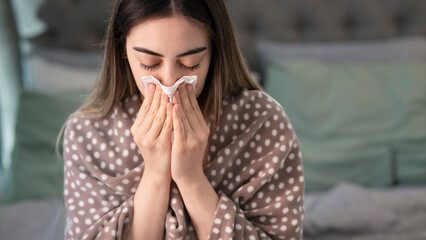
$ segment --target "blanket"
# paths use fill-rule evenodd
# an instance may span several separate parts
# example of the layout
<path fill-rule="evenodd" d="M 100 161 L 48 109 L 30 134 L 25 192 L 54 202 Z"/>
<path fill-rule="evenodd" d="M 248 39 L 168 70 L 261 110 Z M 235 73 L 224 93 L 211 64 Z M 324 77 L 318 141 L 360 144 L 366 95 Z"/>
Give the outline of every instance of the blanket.
<path fill-rule="evenodd" d="M 304 182 L 301 151 L 297 137 L 287 116 L 279 104 L 264 92 L 244 89 L 237 97 L 224 99 L 219 124 L 208 145 L 208 164 L 203 171 L 220 198 L 208 239 L 302 239 Z M 68 121 L 64 138 L 65 177 L 64 186 L 65 203 L 68 213 L 66 232 L 66 239 L 124 239 L 132 223 L 134 194 L 144 170 L 144 161 L 131 135 L 130 130 L 141 104 L 140 96 L 134 95 L 117 104 L 110 114 L 101 119 L 93 120 L 82 117 L 75 117 Z M 165 224 L 165 239 L 198 239 L 176 184 L 171 184 L 170 201 Z"/>

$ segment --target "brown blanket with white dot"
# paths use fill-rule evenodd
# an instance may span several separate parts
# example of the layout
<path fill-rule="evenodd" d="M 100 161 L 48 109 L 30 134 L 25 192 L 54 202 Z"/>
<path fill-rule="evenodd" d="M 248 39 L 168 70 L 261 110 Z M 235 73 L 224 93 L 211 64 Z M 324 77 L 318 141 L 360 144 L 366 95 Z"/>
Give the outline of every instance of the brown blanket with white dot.
<path fill-rule="evenodd" d="M 262 91 L 254 91 L 244 90 L 238 97 L 223 102 L 220 124 L 208 145 L 208 158 L 209 162 L 204 171 L 220 198 L 209 239 L 301 239 L 304 210 L 304 179 L 299 142 L 285 113 L 278 103 Z M 90 120 L 80 117 L 76 117 L 68 121 L 64 138 L 65 176 L 64 194 L 68 215 L 65 233 L 66 239 L 124 239 L 132 222 L 134 194 L 144 171 L 144 162 L 130 132 L 131 127 L 141 104 L 140 98 L 135 95 L 116 105 L 109 115 L 100 120 Z M 170 202 L 165 224 L 164 239 L 198 239 L 176 184 L 171 184 Z"/>

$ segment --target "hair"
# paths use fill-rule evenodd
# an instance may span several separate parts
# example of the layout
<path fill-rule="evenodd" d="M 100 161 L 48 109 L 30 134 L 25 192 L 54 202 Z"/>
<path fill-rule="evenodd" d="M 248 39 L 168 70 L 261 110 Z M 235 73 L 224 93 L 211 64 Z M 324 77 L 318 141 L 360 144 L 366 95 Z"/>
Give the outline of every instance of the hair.
<path fill-rule="evenodd" d="M 126 39 L 131 29 L 140 23 L 149 20 L 169 17 L 179 14 L 204 26 L 209 36 L 212 49 L 211 60 L 204 87 L 198 99 L 200 106 L 205 117 L 212 117 L 213 121 L 210 125 L 210 135 L 213 135 L 219 123 L 222 99 L 237 96 L 244 87 L 251 90 L 261 89 L 250 76 L 248 68 L 243 59 L 234 29 L 230 17 L 223 0 L 116 0 L 104 41 L 104 60 L 99 80 L 86 101 L 78 110 L 69 116 L 68 120 L 76 116 L 82 116 L 89 119 L 99 119 L 105 117 L 113 108 L 115 104 L 139 92 L 128 62 L 123 56 L 125 53 Z M 60 136 L 65 128 L 66 122 L 61 130 Z"/>

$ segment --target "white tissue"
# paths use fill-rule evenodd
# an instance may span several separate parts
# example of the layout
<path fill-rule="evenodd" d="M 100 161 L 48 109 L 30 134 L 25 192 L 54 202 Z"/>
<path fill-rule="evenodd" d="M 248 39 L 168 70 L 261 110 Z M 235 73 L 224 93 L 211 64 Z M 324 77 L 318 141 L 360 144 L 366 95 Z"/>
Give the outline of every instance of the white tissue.
<path fill-rule="evenodd" d="M 142 79 L 143 84 L 144 82 L 145 88 L 145 94 L 149 83 L 159 84 L 165 94 L 166 93 L 169 97 L 169 101 L 172 102 L 172 97 L 174 93 L 177 89 L 178 87 L 181 83 L 190 84 L 193 86 L 195 93 L 195 86 L 197 82 L 197 78 L 196 74 L 191 76 L 184 76 L 179 79 L 174 85 L 169 87 L 167 86 L 162 85 L 159 80 L 152 76 L 143 76 Z"/>

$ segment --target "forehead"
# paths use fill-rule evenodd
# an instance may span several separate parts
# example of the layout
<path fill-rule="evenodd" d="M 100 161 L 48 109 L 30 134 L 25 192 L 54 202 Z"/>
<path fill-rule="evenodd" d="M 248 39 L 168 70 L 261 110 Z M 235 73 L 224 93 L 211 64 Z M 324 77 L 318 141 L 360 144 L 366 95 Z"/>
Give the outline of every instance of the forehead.
<path fill-rule="evenodd" d="M 174 15 L 170 17 L 151 19 L 140 23 L 131 29 L 127 39 L 128 44 L 135 46 L 140 45 L 144 47 L 150 47 L 157 50 L 164 49 L 169 52 L 168 48 L 177 48 L 176 51 L 184 51 L 196 45 L 198 47 L 207 45 L 209 41 L 207 31 L 202 24 L 194 20 L 190 20 L 184 16 L 178 15 Z"/>

